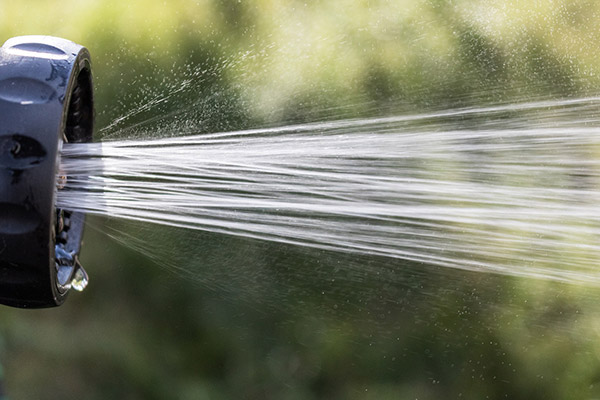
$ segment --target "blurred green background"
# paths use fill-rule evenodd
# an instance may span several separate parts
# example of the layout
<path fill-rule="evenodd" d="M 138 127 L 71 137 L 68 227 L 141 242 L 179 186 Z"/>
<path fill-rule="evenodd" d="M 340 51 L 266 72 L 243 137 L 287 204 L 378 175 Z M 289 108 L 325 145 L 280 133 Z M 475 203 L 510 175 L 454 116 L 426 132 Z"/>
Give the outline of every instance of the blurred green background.
<path fill-rule="evenodd" d="M 10 399 L 238 399 L 430 399 L 451 398 L 570 399 L 600 397 L 600 288 L 452 270 L 379 258 L 332 253 L 108 219 L 90 218 L 82 260 L 92 279 L 86 292 L 73 295 L 61 308 L 35 311 L 0 308 L 0 357 Z M 87 46 L 92 53 L 99 139 L 167 136 L 332 119 L 403 114 L 456 107 L 595 95 L 600 89 L 600 3 L 590 0 L 415 0 L 377 1 L 361 0 L 305 1 L 285 0 L 200 1 L 0 0 L 0 32 L 3 39 L 26 34 L 46 34 L 68 38 Z"/>

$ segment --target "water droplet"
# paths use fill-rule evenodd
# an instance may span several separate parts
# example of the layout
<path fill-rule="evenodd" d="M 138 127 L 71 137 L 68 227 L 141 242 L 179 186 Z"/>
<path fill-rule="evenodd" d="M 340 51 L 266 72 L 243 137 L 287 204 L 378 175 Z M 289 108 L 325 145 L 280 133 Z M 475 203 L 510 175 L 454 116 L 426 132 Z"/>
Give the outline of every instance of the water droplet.
<path fill-rule="evenodd" d="M 76 290 L 78 291 L 82 291 L 86 288 L 87 284 L 88 286 L 89 278 L 86 272 L 78 263 L 78 267 L 74 274 L 73 278 L 71 282 L 71 287 Z"/>

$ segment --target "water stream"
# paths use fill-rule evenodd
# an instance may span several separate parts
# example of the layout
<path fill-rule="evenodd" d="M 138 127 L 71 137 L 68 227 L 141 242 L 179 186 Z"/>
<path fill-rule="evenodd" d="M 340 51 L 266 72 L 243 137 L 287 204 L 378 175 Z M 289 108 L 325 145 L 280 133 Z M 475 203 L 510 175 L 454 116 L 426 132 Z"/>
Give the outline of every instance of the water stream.
<path fill-rule="evenodd" d="M 585 98 L 441 111 L 433 113 L 380 118 L 342 120 L 319 123 L 148 140 L 115 140 L 90 144 L 65 144 L 62 153 L 62 170 L 69 176 L 65 187 L 57 192 L 58 207 L 106 216 L 344 252 L 375 255 L 437 266 L 592 284 L 600 284 L 600 127 L 595 116 L 600 104 L 600 98 Z"/>

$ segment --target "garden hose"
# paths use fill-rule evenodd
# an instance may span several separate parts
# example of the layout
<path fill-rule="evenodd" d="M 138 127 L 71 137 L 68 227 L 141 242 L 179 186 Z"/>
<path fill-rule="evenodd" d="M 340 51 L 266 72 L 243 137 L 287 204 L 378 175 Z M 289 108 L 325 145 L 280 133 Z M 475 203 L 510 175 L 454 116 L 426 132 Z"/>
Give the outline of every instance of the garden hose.
<path fill-rule="evenodd" d="M 55 205 L 56 191 L 61 189 L 67 176 L 60 169 L 60 155 L 63 142 L 88 142 L 92 140 L 94 113 L 90 55 L 86 48 L 64 39 L 45 36 L 24 36 L 8 40 L 0 49 L 0 304 L 25 308 L 37 308 L 57 306 L 63 303 L 70 289 L 82 290 L 87 285 L 87 275 L 78 260 L 84 224 L 84 214 L 58 209 Z"/>

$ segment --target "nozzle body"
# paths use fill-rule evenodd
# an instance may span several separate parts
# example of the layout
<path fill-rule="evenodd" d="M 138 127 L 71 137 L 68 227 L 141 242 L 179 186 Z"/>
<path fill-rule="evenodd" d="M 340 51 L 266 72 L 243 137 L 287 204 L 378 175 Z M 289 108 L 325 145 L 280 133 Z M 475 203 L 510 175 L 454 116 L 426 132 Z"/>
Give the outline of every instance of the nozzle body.
<path fill-rule="evenodd" d="M 77 256 L 79 252 L 83 229 L 84 215 L 54 208 L 60 164 L 60 149 L 64 141 L 79 142 L 91 141 L 93 128 L 93 103 L 90 56 L 85 48 L 67 40 L 44 36 L 25 36 L 8 40 L 0 50 L 0 304 L 28 308 L 50 307 L 62 304 L 70 287 L 68 279 L 78 270 Z"/>

